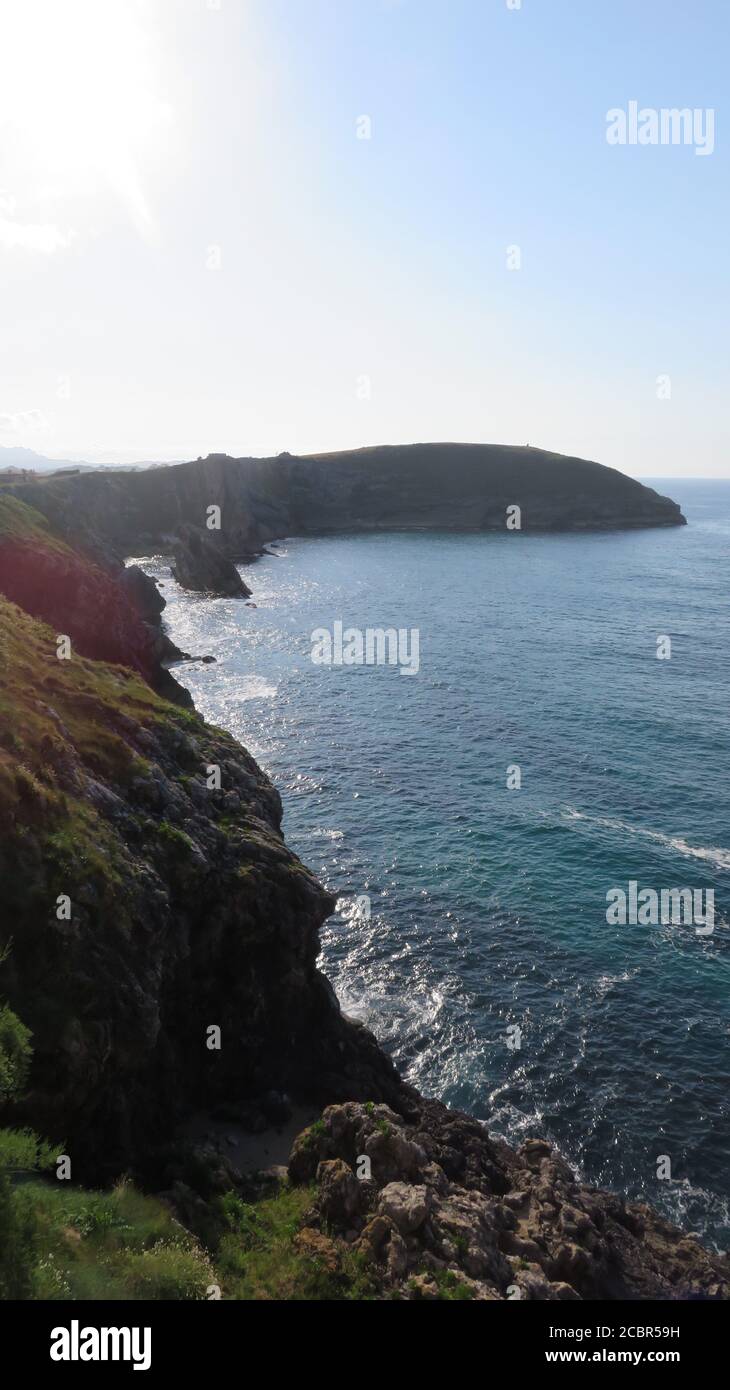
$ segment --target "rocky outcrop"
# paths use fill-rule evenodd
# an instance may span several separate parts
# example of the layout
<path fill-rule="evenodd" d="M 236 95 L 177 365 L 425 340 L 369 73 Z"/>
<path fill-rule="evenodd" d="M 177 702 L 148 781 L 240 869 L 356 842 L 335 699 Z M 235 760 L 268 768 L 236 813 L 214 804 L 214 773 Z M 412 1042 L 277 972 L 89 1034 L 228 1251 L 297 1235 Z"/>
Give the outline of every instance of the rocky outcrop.
<path fill-rule="evenodd" d="M 423 1300 L 727 1299 L 730 1295 L 730 1259 L 714 1255 L 644 1206 L 580 1184 L 561 1156 L 540 1138 L 526 1141 L 517 1151 L 490 1137 L 477 1122 L 436 1102 L 419 1101 L 417 1117 L 410 1122 L 384 1104 L 350 1104 L 328 1107 L 319 1122 L 298 1136 L 289 1160 L 291 1182 L 316 1184 L 316 1199 L 298 1239 L 314 1250 L 316 1237 L 329 1241 L 329 1261 L 340 1265 L 343 1252 L 354 1251 L 368 1268 L 381 1297 Z"/>
<path fill-rule="evenodd" d="M 235 565 L 215 542 L 206 531 L 187 522 L 179 530 L 172 543 L 173 562 L 172 575 L 183 588 L 230 597 L 248 597 L 252 592 L 243 581 Z"/>

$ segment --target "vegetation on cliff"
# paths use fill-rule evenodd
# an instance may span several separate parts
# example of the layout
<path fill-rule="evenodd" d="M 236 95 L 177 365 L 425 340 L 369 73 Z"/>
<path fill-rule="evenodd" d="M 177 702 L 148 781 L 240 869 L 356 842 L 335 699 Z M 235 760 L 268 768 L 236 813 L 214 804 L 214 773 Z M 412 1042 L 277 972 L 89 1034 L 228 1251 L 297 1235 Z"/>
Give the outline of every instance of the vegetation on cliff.
<path fill-rule="evenodd" d="M 85 632 L 59 651 L 57 631 L 0 597 L 0 870 L 5 888 L 0 943 L 14 943 L 2 975 L 5 998 L 34 1035 L 35 1054 L 26 1096 L 13 1104 L 18 1117 L 52 1139 L 66 1135 L 80 1176 L 116 1175 L 130 1162 L 151 1163 L 150 1153 L 167 1142 L 178 1120 L 197 1105 L 247 1104 L 271 1089 L 301 1089 L 324 1099 L 367 1094 L 395 1096 L 399 1085 L 394 1071 L 365 1030 L 346 1023 L 316 965 L 319 928 L 333 901 L 282 841 L 280 797 L 251 757 L 230 736 L 157 695 L 135 670 L 84 657 Z M 27 546 L 35 521 L 13 505 L 9 510 Z M 92 595 L 83 619 L 93 633 L 99 617 Z M 53 621 L 58 616 L 53 584 L 43 594 Z M 68 574 L 66 547 L 57 551 L 62 575 Z M 219 1030 L 220 1046 L 209 1047 L 210 1028 Z"/>
<path fill-rule="evenodd" d="M 159 623 L 159 614 L 164 605 L 153 584 L 139 569 L 125 567 L 111 555 L 105 556 L 103 564 L 88 551 L 72 547 L 50 526 L 46 517 L 11 493 L 0 493 L 0 592 L 18 604 L 24 611 L 53 625 L 57 633 L 68 635 L 81 655 L 131 666 L 166 696 L 189 705 L 190 700 L 165 669 L 162 663 L 182 655 L 163 633 Z"/>

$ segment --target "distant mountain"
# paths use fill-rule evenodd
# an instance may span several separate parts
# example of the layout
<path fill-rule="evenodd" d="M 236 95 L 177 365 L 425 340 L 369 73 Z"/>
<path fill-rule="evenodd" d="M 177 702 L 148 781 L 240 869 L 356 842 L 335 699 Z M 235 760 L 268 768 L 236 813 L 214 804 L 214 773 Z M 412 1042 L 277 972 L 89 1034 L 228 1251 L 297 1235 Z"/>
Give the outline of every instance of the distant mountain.
<path fill-rule="evenodd" d="M 0 472 L 11 470 L 21 471 L 25 470 L 46 473 L 68 468 L 88 470 L 93 470 L 98 466 L 82 462 L 59 459 L 51 459 L 25 447 L 17 446 L 5 447 L 0 445 Z"/>
<path fill-rule="evenodd" d="M 106 465 L 77 461 L 50 458 L 25 447 L 17 446 L 8 447 L 0 446 L 0 473 L 28 471 L 47 474 L 67 469 L 72 469 L 84 472 L 103 472 L 114 471 L 121 468 L 143 469 L 169 466 L 167 462 L 162 463 L 145 461 L 134 464 L 118 464 Z"/>

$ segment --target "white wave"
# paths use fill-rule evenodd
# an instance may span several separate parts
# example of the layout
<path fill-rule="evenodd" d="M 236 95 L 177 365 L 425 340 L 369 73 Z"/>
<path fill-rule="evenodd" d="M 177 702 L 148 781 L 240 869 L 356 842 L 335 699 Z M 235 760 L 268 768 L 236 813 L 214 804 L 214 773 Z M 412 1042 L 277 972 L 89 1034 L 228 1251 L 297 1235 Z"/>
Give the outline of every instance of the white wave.
<path fill-rule="evenodd" d="M 635 978 L 639 972 L 638 967 L 632 970 L 625 970 L 614 975 L 608 974 L 603 974 L 594 982 L 594 986 L 598 1000 L 602 1002 L 606 995 L 618 984 L 626 983 Z"/>
<path fill-rule="evenodd" d="M 277 686 L 269 682 L 265 678 L 258 676 L 251 676 L 236 685 L 236 699 L 244 701 L 265 698 L 274 698 L 277 693 Z"/>
<path fill-rule="evenodd" d="M 618 819 L 594 816 L 579 811 L 573 807 L 568 807 L 561 813 L 564 819 L 583 821 L 635 837 L 647 839 L 684 856 L 707 862 L 714 867 L 730 871 L 730 850 L 722 847 L 707 847 L 690 845 L 682 836 L 672 836 L 656 831 L 631 825 Z"/>
<path fill-rule="evenodd" d="M 344 839 L 344 831 L 337 829 L 319 828 L 299 836 L 299 839 L 304 840 L 325 839 L 333 841 Z"/>

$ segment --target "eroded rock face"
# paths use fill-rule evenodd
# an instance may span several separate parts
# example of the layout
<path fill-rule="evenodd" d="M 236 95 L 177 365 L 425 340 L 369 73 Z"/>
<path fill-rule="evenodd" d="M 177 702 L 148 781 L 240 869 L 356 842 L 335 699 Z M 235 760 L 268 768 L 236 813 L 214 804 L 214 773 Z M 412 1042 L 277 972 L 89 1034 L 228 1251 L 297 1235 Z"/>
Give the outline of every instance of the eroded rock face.
<path fill-rule="evenodd" d="M 173 576 L 182 587 L 229 597 L 248 597 L 252 592 L 243 581 L 234 563 L 202 528 L 188 524 L 181 527 L 173 542 Z"/>
<path fill-rule="evenodd" d="M 317 1124 L 299 1136 L 293 1147 L 288 1170 L 291 1182 L 315 1182 L 319 1193 L 304 1229 L 324 1231 L 329 1239 L 361 1254 L 384 1297 L 412 1299 L 514 1299 L 560 1301 L 574 1299 L 724 1299 L 730 1296 L 730 1260 L 712 1254 L 644 1206 L 579 1184 L 567 1163 L 542 1139 L 529 1140 L 517 1150 L 489 1137 L 481 1124 L 438 1103 L 418 1098 L 416 1115 L 409 1120 L 386 1105 L 350 1103 L 328 1107 Z M 346 1202 L 331 1200 L 335 1176 L 337 1191 L 348 1194 Z"/>

